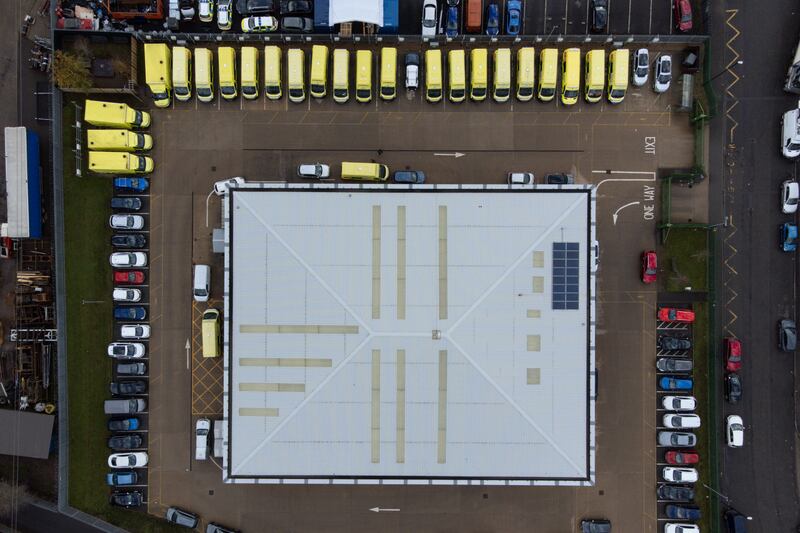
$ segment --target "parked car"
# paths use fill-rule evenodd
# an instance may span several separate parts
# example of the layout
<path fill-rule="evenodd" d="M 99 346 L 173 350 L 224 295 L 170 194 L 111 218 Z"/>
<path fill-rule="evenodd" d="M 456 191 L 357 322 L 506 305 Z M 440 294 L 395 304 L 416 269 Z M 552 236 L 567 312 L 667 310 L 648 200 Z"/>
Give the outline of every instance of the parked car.
<path fill-rule="evenodd" d="M 458 17 L 459 11 L 458 7 L 447 7 L 447 16 L 445 28 L 445 35 L 448 37 L 456 37 L 459 33 L 459 22 Z"/>
<path fill-rule="evenodd" d="M 669 522 L 664 524 L 664 533 L 701 533 L 698 525 L 687 523 L 673 523 Z"/>
<path fill-rule="evenodd" d="M 195 0 L 178 0 L 178 4 L 181 20 L 189 20 L 193 19 L 196 13 L 195 10 Z"/>
<path fill-rule="evenodd" d="M 410 52 L 405 54 L 405 65 L 406 71 L 405 86 L 407 90 L 417 90 L 419 85 L 419 73 L 420 57 L 418 53 L 414 52 Z"/>
<path fill-rule="evenodd" d="M 785 223 L 779 226 L 779 245 L 784 252 L 795 252 L 797 249 L 798 227 L 795 223 Z"/>
<path fill-rule="evenodd" d="M 136 211 L 140 210 L 142 206 L 142 202 L 140 198 L 136 197 L 113 197 L 111 200 L 111 208 L 116 209 L 132 211 Z"/>
<path fill-rule="evenodd" d="M 674 373 L 691 372 L 693 367 L 693 361 L 686 359 L 680 359 L 672 357 L 668 357 L 666 358 L 659 358 L 657 361 L 657 369 L 662 372 L 670 372 Z"/>
<path fill-rule="evenodd" d="M 690 429 L 699 428 L 701 425 L 701 420 L 699 416 L 695 414 L 679 414 L 670 413 L 663 415 L 663 425 L 668 428 L 679 429 Z"/>
<path fill-rule="evenodd" d="M 574 184 L 574 177 L 572 174 L 560 173 L 553 173 L 545 175 L 544 179 L 544 183 L 549 184 Z"/>
<path fill-rule="evenodd" d="M 779 341 L 778 346 L 781 351 L 790 352 L 796 350 L 796 325 L 794 320 L 788 319 L 781 319 L 778 324 L 778 337 Z"/>
<path fill-rule="evenodd" d="M 746 533 L 748 517 L 732 509 L 728 509 L 724 515 L 724 523 L 726 527 L 726 533 Z"/>
<path fill-rule="evenodd" d="M 141 358 L 145 356 L 146 350 L 143 343 L 117 342 L 113 342 L 108 345 L 107 352 L 110 357 L 121 359 Z"/>
<path fill-rule="evenodd" d="M 657 273 L 658 265 L 656 252 L 653 250 L 642 252 L 641 278 L 644 284 L 649 284 L 655 282 L 657 278 Z"/>
<path fill-rule="evenodd" d="M 115 302 L 136 302 L 140 301 L 142 295 L 141 290 L 133 288 L 115 288 L 112 292 L 112 297 Z"/>
<path fill-rule="evenodd" d="M 580 525 L 581 528 L 580 533 L 611 533 L 612 531 L 610 521 L 605 519 L 582 519 Z"/>
<path fill-rule="evenodd" d="M 694 506 L 668 504 L 665 508 L 665 512 L 668 518 L 674 519 L 695 520 L 699 520 L 701 517 L 700 507 Z"/>
<path fill-rule="evenodd" d="M 171 507 L 167 509 L 165 517 L 168 522 L 181 526 L 193 529 L 198 525 L 198 517 L 190 512 L 174 507 Z"/>
<path fill-rule="evenodd" d="M 213 0 L 198 0 L 198 16 L 200 21 L 205 22 L 210 22 L 213 20 L 214 4 Z"/>
<path fill-rule="evenodd" d="M 726 425 L 727 445 L 734 448 L 743 446 L 744 442 L 744 427 L 742 418 L 737 415 L 729 415 L 726 420 Z"/>
<path fill-rule="evenodd" d="M 798 201 L 800 201 L 800 186 L 797 181 L 789 179 L 783 182 L 781 187 L 782 207 L 782 212 L 785 214 L 792 214 L 796 212 L 798 207 Z"/>
<path fill-rule="evenodd" d="M 127 362 L 123 363 L 118 363 L 116 366 L 116 372 L 117 376 L 144 376 L 147 372 L 147 368 L 145 363 L 141 362 Z"/>
<path fill-rule="evenodd" d="M 685 309 L 680 309 L 668 307 L 658 309 L 658 319 L 666 322 L 670 321 L 675 322 L 693 323 L 695 319 L 695 315 L 693 311 Z"/>
<path fill-rule="evenodd" d="M 657 490 L 657 496 L 659 500 L 680 501 L 694 501 L 694 490 L 689 487 L 685 487 L 670 485 L 660 485 Z"/>
<path fill-rule="evenodd" d="M 692 396 L 681 396 L 667 395 L 662 398 L 662 405 L 665 409 L 675 411 L 694 411 L 696 408 L 696 399 Z"/>
<path fill-rule="evenodd" d="M 147 265 L 147 255 L 143 252 L 115 252 L 110 255 L 109 260 L 112 267 L 117 268 L 128 268 L 143 267 Z"/>
<path fill-rule="evenodd" d="M 520 0 L 507 0 L 506 5 L 506 35 L 517 36 L 520 32 L 522 16 L 522 4 Z"/>
<path fill-rule="evenodd" d="M 406 183 L 419 184 L 424 183 L 426 178 L 425 174 L 421 171 L 396 171 L 393 176 L 394 181 L 398 183 Z"/>
<path fill-rule="evenodd" d="M 639 48 L 634 54 L 632 74 L 632 81 L 633 85 L 639 87 L 644 86 L 647 82 L 649 74 L 649 51 L 645 48 Z"/>
<path fill-rule="evenodd" d="M 144 248 L 146 245 L 146 237 L 142 234 L 134 233 L 136 234 L 116 234 L 111 237 L 111 246 L 119 248 Z"/>
<path fill-rule="evenodd" d="M 591 30 L 596 33 L 601 33 L 606 31 L 608 20 L 608 0 L 591 0 L 590 7 Z"/>
<path fill-rule="evenodd" d="M 681 467 L 664 467 L 662 470 L 662 477 L 666 482 L 687 483 L 695 483 L 698 479 L 698 472 L 695 468 Z"/>
<path fill-rule="evenodd" d="M 217 22 L 218 28 L 222 31 L 230 30 L 232 26 L 233 10 L 232 0 L 218 0 L 217 9 Z"/>
<path fill-rule="evenodd" d="M 313 5 L 311 1 L 305 0 L 290 0 L 286 1 L 282 1 L 280 5 L 280 15 L 308 15 L 312 13 Z"/>
<path fill-rule="evenodd" d="M 109 448 L 117 450 L 127 450 L 141 448 L 142 446 L 143 440 L 140 435 L 132 434 L 128 434 L 124 435 L 115 435 L 109 438 L 107 444 Z"/>
<path fill-rule="evenodd" d="M 127 324 L 121 326 L 121 337 L 127 339 L 148 339 L 150 335 L 150 326 L 142 324 L 142 325 Z"/>
<path fill-rule="evenodd" d="M 693 26 L 692 17 L 692 10 L 690 0 L 673 0 L 674 14 L 674 21 L 677 28 L 682 32 L 686 32 L 691 30 Z"/>
<path fill-rule="evenodd" d="M 658 431 L 658 444 L 661 446 L 678 447 L 682 448 L 695 447 L 697 441 L 696 437 L 693 433 L 685 432 L 663 431 Z"/>
<path fill-rule="evenodd" d="M 421 36 L 435 36 L 437 33 L 437 20 L 438 6 L 436 0 L 424 0 L 422 10 L 421 22 L 422 26 L 421 31 Z"/>
<path fill-rule="evenodd" d="M 239 14 L 243 16 L 272 14 L 277 12 L 278 6 L 276 0 L 238 0 L 236 7 Z"/>
<path fill-rule="evenodd" d="M 670 55 L 660 55 L 656 61 L 653 89 L 656 93 L 663 93 L 670 89 L 672 75 L 672 60 Z"/>
<path fill-rule="evenodd" d="M 283 17 L 280 22 L 280 31 L 286 33 L 309 33 L 313 31 L 313 19 L 305 17 Z"/>
<path fill-rule="evenodd" d="M 500 30 L 500 26 L 499 7 L 497 3 L 493 2 L 490 2 L 487 8 L 486 27 L 486 34 L 491 36 L 495 36 L 499 34 Z"/>
<path fill-rule="evenodd" d="M 726 369 L 730 372 L 735 372 L 741 369 L 742 364 L 741 359 L 741 344 L 740 340 L 733 337 L 726 337 L 724 340 L 724 345 L 726 364 Z"/>
<path fill-rule="evenodd" d="M 111 215 L 109 219 L 109 224 L 112 229 L 137 230 L 144 228 L 144 218 L 140 215 L 135 215 L 120 214 L 116 215 Z"/>
<path fill-rule="evenodd" d="M 300 164 L 297 169 L 297 173 L 298 177 L 310 179 L 325 179 L 330 177 L 330 168 L 328 164 L 315 163 L 313 164 Z"/>
<path fill-rule="evenodd" d="M 668 335 L 661 335 L 658 339 L 658 344 L 661 349 L 667 351 L 683 351 L 690 350 L 692 345 L 690 339 Z"/>
<path fill-rule="evenodd" d="M 113 453 L 108 456 L 108 466 L 112 468 L 140 468 L 145 467 L 148 463 L 148 454 L 145 452 L 130 452 L 126 453 Z"/>
<path fill-rule="evenodd" d="M 239 530 L 235 530 L 221 526 L 217 524 L 213 523 L 209 523 L 206 528 L 205 533 L 240 533 Z"/>
<path fill-rule="evenodd" d="M 209 434 L 211 430 L 211 421 L 207 418 L 199 418 L 196 422 L 195 437 L 196 443 L 195 460 L 206 460 L 209 441 Z"/>
<path fill-rule="evenodd" d="M 138 483 L 138 474 L 134 471 L 121 471 L 117 472 L 111 472 L 107 474 L 106 481 L 108 486 L 116 487 L 134 485 Z"/>
<path fill-rule="evenodd" d="M 145 394 L 147 391 L 147 382 L 143 380 L 128 380 L 124 381 L 112 381 L 109 386 L 111 394 L 115 396 L 128 396 Z"/>
<path fill-rule="evenodd" d="M 114 271 L 114 284 L 143 284 L 145 279 L 144 271 L 129 270 L 131 271 Z"/>
<path fill-rule="evenodd" d="M 113 492 L 110 497 L 110 504 L 116 506 L 128 508 L 139 507 L 144 503 L 142 492 L 138 491 L 130 491 L 128 492 Z"/>
<path fill-rule="evenodd" d="M 221 196 L 227 193 L 229 188 L 238 186 L 247 183 L 243 177 L 233 177 L 223 180 L 219 180 L 214 183 L 213 191 L 217 196 Z"/>
<path fill-rule="evenodd" d="M 699 456 L 696 452 L 690 451 L 670 451 L 665 454 L 665 459 L 668 464 L 675 465 L 680 465 L 697 464 L 699 461 Z"/>
<path fill-rule="evenodd" d="M 252 16 L 243 18 L 241 22 L 241 30 L 245 33 L 254 33 L 273 32 L 278 29 L 278 21 L 275 17 L 269 16 Z"/>
<path fill-rule="evenodd" d="M 535 178 L 534 173 L 530 172 L 511 172 L 507 174 L 508 183 L 515 185 L 531 185 L 535 183 Z"/>
<path fill-rule="evenodd" d="M 728 402 L 733 404 L 737 403 L 741 400 L 743 391 L 740 377 L 737 373 L 731 372 L 725 376 L 725 397 Z"/>
<path fill-rule="evenodd" d="M 118 419 L 112 419 L 108 421 L 107 427 L 109 431 L 135 431 L 141 427 L 140 420 L 135 417 L 128 417 L 130 418 Z"/>
<path fill-rule="evenodd" d="M 114 318 L 117 320 L 145 320 L 147 315 L 146 309 L 142 306 L 118 306 L 114 308 Z"/>
<path fill-rule="evenodd" d="M 691 378 L 684 378 L 669 376 L 665 376 L 659 379 L 659 387 L 663 390 L 691 390 L 693 387 L 693 382 Z"/>
<path fill-rule="evenodd" d="M 148 178 L 136 177 L 117 177 L 113 179 L 113 184 L 114 188 L 120 191 L 126 191 L 143 192 L 147 190 L 149 186 Z"/>

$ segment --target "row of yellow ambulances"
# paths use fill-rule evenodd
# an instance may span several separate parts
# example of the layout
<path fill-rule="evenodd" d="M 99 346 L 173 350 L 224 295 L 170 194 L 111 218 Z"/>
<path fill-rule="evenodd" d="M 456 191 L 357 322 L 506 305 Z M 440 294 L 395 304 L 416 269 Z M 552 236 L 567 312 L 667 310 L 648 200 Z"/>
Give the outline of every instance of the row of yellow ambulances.
<path fill-rule="evenodd" d="M 149 151 L 153 145 L 153 138 L 149 134 L 131 130 L 135 128 L 146 128 L 150 125 L 151 117 L 147 112 L 136 110 L 123 103 L 86 100 L 84 106 L 84 120 L 97 128 L 111 128 L 109 129 L 88 129 L 86 143 L 89 149 L 88 158 L 88 169 L 96 173 L 109 174 L 139 174 L 153 172 L 154 164 L 152 158 L 134 152 Z"/>

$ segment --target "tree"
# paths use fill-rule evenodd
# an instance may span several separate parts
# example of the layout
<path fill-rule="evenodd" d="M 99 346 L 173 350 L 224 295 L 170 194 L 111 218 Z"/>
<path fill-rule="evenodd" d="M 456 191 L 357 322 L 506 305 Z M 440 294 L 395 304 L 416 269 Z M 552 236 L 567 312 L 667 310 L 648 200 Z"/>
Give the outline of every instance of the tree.
<path fill-rule="evenodd" d="M 70 89 L 85 92 L 92 87 L 92 83 L 87 62 L 79 55 L 59 50 L 55 50 L 53 57 L 53 63 L 52 74 L 53 80 L 58 87 L 66 90 Z"/>
<path fill-rule="evenodd" d="M 27 505 L 32 500 L 32 496 L 24 485 L 18 484 L 13 486 L 4 480 L 0 482 L 0 517 L 8 517 L 15 511 L 21 507 Z"/>

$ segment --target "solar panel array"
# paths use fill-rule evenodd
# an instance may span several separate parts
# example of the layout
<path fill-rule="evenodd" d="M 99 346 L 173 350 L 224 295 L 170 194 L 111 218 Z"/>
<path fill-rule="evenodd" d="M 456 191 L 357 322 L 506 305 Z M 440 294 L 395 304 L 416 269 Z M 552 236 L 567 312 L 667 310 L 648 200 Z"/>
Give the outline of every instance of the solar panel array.
<path fill-rule="evenodd" d="M 579 306 L 579 243 L 573 242 L 554 242 L 552 257 L 552 310 L 577 310 Z"/>

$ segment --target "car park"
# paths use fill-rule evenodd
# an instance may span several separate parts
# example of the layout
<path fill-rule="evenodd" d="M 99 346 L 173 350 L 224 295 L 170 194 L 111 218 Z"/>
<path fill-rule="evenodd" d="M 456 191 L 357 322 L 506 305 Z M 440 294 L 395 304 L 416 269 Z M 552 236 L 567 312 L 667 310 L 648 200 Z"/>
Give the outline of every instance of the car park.
<path fill-rule="evenodd" d="M 675 465 L 697 464 L 699 461 L 699 456 L 697 453 L 690 451 L 670 451 L 665 454 L 665 459 L 668 464 Z"/>
<path fill-rule="evenodd" d="M 113 275 L 115 284 L 143 284 L 145 279 L 144 272 L 140 271 L 131 270 L 129 271 L 114 271 Z"/>
<path fill-rule="evenodd" d="M 694 491 L 692 488 L 665 484 L 666 485 L 660 485 L 657 490 L 657 497 L 662 500 L 673 501 L 694 501 Z"/>
<path fill-rule="evenodd" d="M 115 370 L 117 376 L 144 376 L 147 372 L 147 368 L 145 363 L 139 362 L 126 362 L 124 363 L 117 363 Z"/>
<path fill-rule="evenodd" d="M 668 504 L 665 508 L 665 513 L 668 518 L 672 519 L 695 520 L 699 520 L 701 517 L 701 512 L 698 506 L 693 506 Z"/>
<path fill-rule="evenodd" d="M 781 186 L 781 196 L 782 212 L 785 214 L 792 214 L 797 211 L 798 203 L 800 200 L 800 185 L 797 181 L 789 179 L 783 182 Z"/>
<path fill-rule="evenodd" d="M 205 418 L 200 418 L 196 421 L 195 436 L 196 445 L 195 452 L 195 460 L 205 460 L 207 456 L 207 452 L 209 443 L 209 434 L 211 430 L 211 423 L 209 419 Z"/>
<path fill-rule="evenodd" d="M 143 504 L 143 494 L 139 491 L 131 491 L 127 492 L 113 492 L 110 497 L 110 503 L 113 505 L 127 508 L 138 507 Z"/>
<path fill-rule="evenodd" d="M 785 223 L 779 226 L 779 245 L 784 252 L 794 252 L 797 250 L 798 226 L 793 223 Z"/>
<path fill-rule="evenodd" d="M 330 166 L 325 164 L 317 163 L 312 164 L 300 164 L 297 168 L 297 173 L 298 177 L 309 179 L 325 179 L 330 177 Z"/>
<path fill-rule="evenodd" d="M 490 2 L 487 7 L 486 26 L 486 34 L 490 36 L 497 36 L 500 32 L 500 23 L 499 8 L 498 4 L 494 2 Z"/>
<path fill-rule="evenodd" d="M 545 175 L 544 179 L 544 183 L 549 184 L 561 185 L 562 184 L 574 184 L 574 177 L 572 174 L 560 173 L 553 173 Z"/>
<path fill-rule="evenodd" d="M 291 15 L 307 15 L 312 13 L 313 7 L 313 2 L 306 0 L 289 0 L 287 1 L 282 1 L 280 5 L 280 13 L 282 16 Z"/>
<path fill-rule="evenodd" d="M 283 17 L 280 21 L 280 31 L 286 33 L 309 33 L 313 31 L 313 21 L 311 18 L 303 17 L 293 17 Z"/>
<path fill-rule="evenodd" d="M 217 7 L 217 26 L 222 31 L 230 30 L 232 26 L 233 10 L 232 0 L 218 0 Z"/>
<path fill-rule="evenodd" d="M 508 183 L 514 185 L 530 185 L 534 184 L 535 180 L 534 173 L 530 172 L 511 172 L 507 174 Z"/>
<path fill-rule="evenodd" d="M 700 529 L 698 525 L 686 523 L 673 523 L 669 522 L 664 524 L 664 533 L 700 533 Z"/>
<path fill-rule="evenodd" d="M 659 93 L 663 93 L 670 89 L 672 77 L 672 60 L 670 55 L 660 55 L 656 61 L 653 85 L 654 92 Z"/>
<path fill-rule="evenodd" d="M 141 290 L 132 288 L 115 288 L 112 292 L 112 299 L 116 302 L 136 302 L 140 301 L 142 295 Z"/>
<path fill-rule="evenodd" d="M 641 278 L 643 283 L 650 284 L 656 281 L 657 277 L 658 262 L 657 261 L 657 255 L 655 251 L 650 250 L 642 253 L 641 262 Z"/>
<path fill-rule="evenodd" d="M 781 351 L 790 352 L 796 350 L 796 325 L 794 320 L 788 319 L 781 319 L 778 324 L 778 340 L 779 338 L 778 346 Z"/>
<path fill-rule="evenodd" d="M 135 417 L 127 417 L 129 418 L 117 419 L 112 419 L 108 421 L 107 427 L 109 431 L 134 431 L 140 428 L 141 424 L 139 419 Z"/>
<path fill-rule="evenodd" d="M 126 359 L 141 358 L 145 356 L 146 350 L 143 343 L 113 342 L 108 345 L 107 352 L 110 357 L 121 359 Z"/>
<path fill-rule="evenodd" d="M 144 248 L 146 245 L 146 237 L 142 234 L 114 234 L 111 239 L 111 246 L 119 248 Z"/>
<path fill-rule="evenodd" d="M 686 32 L 691 30 L 693 26 L 692 15 L 692 9 L 690 0 L 673 0 L 674 18 L 676 28 L 682 32 Z"/>
<path fill-rule="evenodd" d="M 447 16 L 445 28 L 445 35 L 450 38 L 455 37 L 459 34 L 459 21 L 458 16 L 459 12 L 458 7 L 447 7 Z"/>
<path fill-rule="evenodd" d="M 742 447 L 744 443 L 744 427 L 742 418 L 737 415 L 729 415 L 726 419 L 726 435 L 727 445 L 733 448 Z"/>
<path fill-rule="evenodd" d="M 243 177 L 233 177 L 224 180 L 220 180 L 215 182 L 213 188 L 214 193 L 218 196 L 221 196 L 227 193 L 229 188 L 239 186 L 247 183 Z"/>
<path fill-rule="evenodd" d="M 121 471 L 117 472 L 111 472 L 107 474 L 106 479 L 107 485 L 114 487 L 134 485 L 138 483 L 138 474 L 134 471 Z"/>
<path fill-rule="evenodd" d="M 142 206 L 142 202 L 140 198 L 136 197 L 112 197 L 111 202 L 111 208 L 116 209 L 132 211 L 136 211 L 140 210 Z"/>
<path fill-rule="evenodd" d="M 109 386 L 111 394 L 115 396 L 128 396 L 145 394 L 147 391 L 147 382 L 143 380 L 127 380 L 123 381 L 112 381 Z"/>
<path fill-rule="evenodd" d="M 647 82 L 649 74 L 649 51 L 645 48 L 639 48 L 634 54 L 632 73 L 632 81 L 633 85 L 639 87 L 644 86 Z"/>
<path fill-rule="evenodd" d="M 667 395 L 662 398 L 662 405 L 665 409 L 675 411 L 693 411 L 696 409 L 697 405 L 696 399 L 692 396 L 679 396 Z"/>
<path fill-rule="evenodd" d="M 726 375 L 725 380 L 725 397 L 728 402 L 734 404 L 738 403 L 742 397 L 743 390 L 740 376 L 736 373 L 731 372 Z"/>
<path fill-rule="evenodd" d="M 419 73 L 420 57 L 418 53 L 410 52 L 405 55 L 405 70 L 406 68 L 405 86 L 407 90 L 414 91 L 418 89 L 419 85 Z"/>
<path fill-rule="evenodd" d="M 659 379 L 659 387 L 663 390 L 691 390 L 693 386 L 693 381 L 689 378 L 684 378 L 669 376 L 665 376 Z"/>
<path fill-rule="evenodd" d="M 662 470 L 662 478 L 666 481 L 680 483 L 693 483 L 698 481 L 698 472 L 695 468 L 679 467 L 664 467 Z"/>
<path fill-rule="evenodd" d="M 741 369 L 742 364 L 741 355 L 741 344 L 740 340 L 733 337 L 728 337 L 724 338 L 724 345 L 726 365 L 726 370 L 730 372 L 735 372 Z"/>
<path fill-rule="evenodd" d="M 166 512 L 165 517 L 168 522 L 180 526 L 193 529 L 198 525 L 198 517 L 194 514 L 175 507 L 169 507 Z"/>
<path fill-rule="evenodd" d="M 663 415 L 663 425 L 668 428 L 679 429 L 688 429 L 699 428 L 701 425 L 701 420 L 699 416 L 695 414 L 678 414 L 671 413 Z"/>
<path fill-rule="evenodd" d="M 666 358 L 659 358 L 656 365 L 658 370 L 661 372 L 670 372 L 674 373 L 691 372 L 693 367 L 693 363 L 691 360 L 674 358 L 675 357 L 668 357 Z"/>
<path fill-rule="evenodd" d="M 121 337 L 127 339 L 145 339 L 149 338 L 150 334 L 150 325 L 139 325 L 127 324 L 121 326 Z"/>
<path fill-rule="evenodd" d="M 422 8 L 422 13 L 421 22 L 422 26 L 421 33 L 422 36 L 435 36 L 437 32 L 437 18 L 438 6 L 436 0 L 424 0 Z"/>
<path fill-rule="evenodd" d="M 252 16 L 243 18 L 241 22 L 241 30 L 245 33 L 256 33 L 273 32 L 278 29 L 278 21 L 275 17 L 269 16 Z"/>
<path fill-rule="evenodd" d="M 677 322 L 692 323 L 695 319 L 695 314 L 693 311 L 685 309 L 680 309 L 668 307 L 658 308 L 658 319 L 665 322 Z"/>
<path fill-rule="evenodd" d="M 117 177 L 113 179 L 113 184 L 114 188 L 120 191 L 124 191 L 143 192 L 147 190 L 149 186 L 148 178 L 136 177 Z"/>
<path fill-rule="evenodd" d="M 112 267 L 117 268 L 128 268 L 143 267 L 147 265 L 147 255 L 143 252 L 115 252 L 110 255 L 109 261 Z"/>
<path fill-rule="evenodd" d="M 580 530 L 581 533 L 612 533 L 612 525 L 610 521 L 606 519 L 582 519 L 580 525 L 581 529 Z"/>
<path fill-rule="evenodd" d="M 661 335 L 658 339 L 658 344 L 661 349 L 667 351 L 685 351 L 691 349 L 692 344 L 690 339 L 671 335 Z"/>
<path fill-rule="evenodd" d="M 419 184 L 424 183 L 426 178 L 425 174 L 421 171 L 396 171 L 393 176 L 394 181 L 398 183 L 404 183 Z"/>
<path fill-rule="evenodd" d="M 113 453 L 109 455 L 107 463 L 110 468 L 140 468 L 145 467 L 148 463 L 148 454 L 145 452 L 129 452 L 125 453 Z"/>
<path fill-rule="evenodd" d="M 143 440 L 141 436 L 136 434 L 127 434 L 123 435 L 115 435 L 109 438 L 107 444 L 108 447 L 115 450 L 127 450 L 141 448 L 142 446 Z"/>
<path fill-rule="evenodd" d="M 144 218 L 140 215 L 128 215 L 122 214 L 120 215 L 112 215 L 109 219 L 109 225 L 112 229 L 135 230 L 142 229 L 144 226 Z"/>
<path fill-rule="evenodd" d="M 697 441 L 696 437 L 693 433 L 685 432 L 663 431 L 658 431 L 658 444 L 661 446 L 678 447 L 682 448 L 689 447 L 695 447 Z"/>
<path fill-rule="evenodd" d="M 200 21 L 205 22 L 211 22 L 213 19 L 213 15 L 214 7 L 213 0 L 198 0 L 198 16 Z"/>
<path fill-rule="evenodd" d="M 506 8 L 506 35 L 516 36 L 520 33 L 522 14 L 521 16 L 522 8 L 522 4 L 520 0 L 507 0 L 505 8 Z"/>

